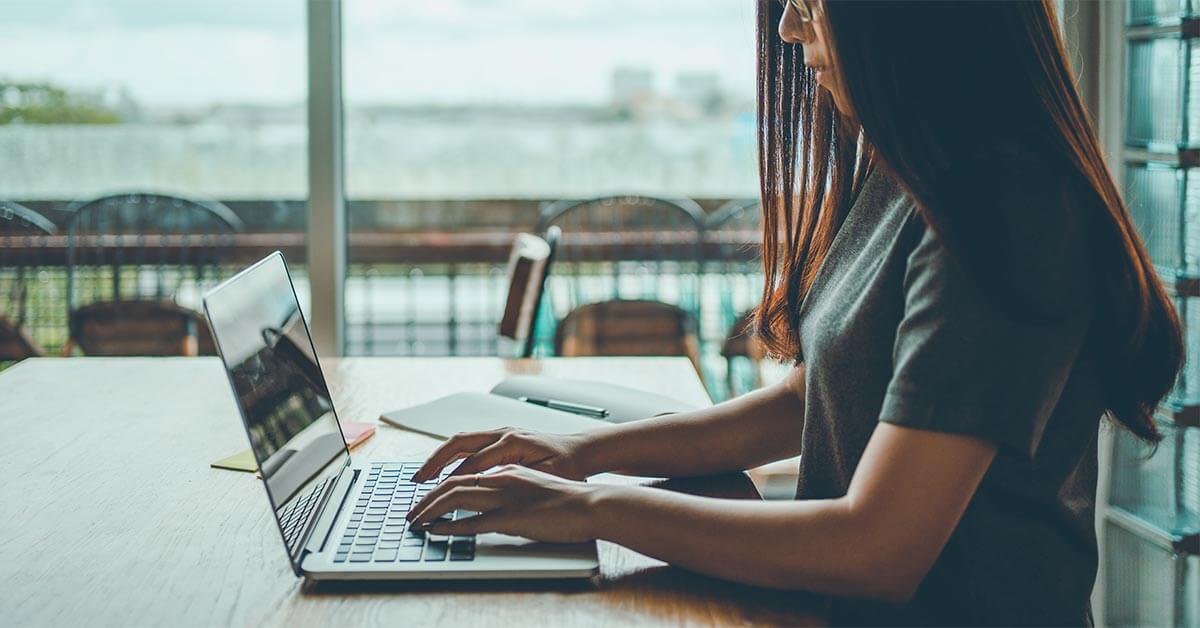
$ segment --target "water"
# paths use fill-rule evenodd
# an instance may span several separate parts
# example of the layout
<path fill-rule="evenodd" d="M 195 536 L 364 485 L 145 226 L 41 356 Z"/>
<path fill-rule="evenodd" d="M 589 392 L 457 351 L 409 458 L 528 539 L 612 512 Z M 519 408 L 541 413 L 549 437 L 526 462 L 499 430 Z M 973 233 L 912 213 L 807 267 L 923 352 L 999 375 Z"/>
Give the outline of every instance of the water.
<path fill-rule="evenodd" d="M 595 120 L 571 116 L 500 118 L 496 116 L 353 118 L 347 123 L 346 158 L 346 194 L 354 199 L 441 198 L 557 198 L 609 193 L 640 193 L 727 198 L 757 195 L 757 169 L 752 119 L 742 114 L 717 119 L 636 121 Z M 306 132 L 303 121 L 257 122 L 233 121 L 181 125 L 163 124 L 0 126 L 0 197 L 16 200 L 81 199 L 116 190 L 161 190 L 183 195 L 225 199 L 283 199 L 307 197 Z"/>

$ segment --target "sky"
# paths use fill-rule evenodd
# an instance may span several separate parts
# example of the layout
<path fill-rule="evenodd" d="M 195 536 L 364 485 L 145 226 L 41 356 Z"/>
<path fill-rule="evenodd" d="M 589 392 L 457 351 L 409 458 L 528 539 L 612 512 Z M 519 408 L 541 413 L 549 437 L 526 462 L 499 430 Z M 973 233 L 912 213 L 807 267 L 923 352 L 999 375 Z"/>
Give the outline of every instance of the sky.
<path fill-rule="evenodd" d="M 754 0 L 344 0 L 344 76 L 347 102 L 353 104 L 595 103 L 608 100 L 611 72 L 620 66 L 652 69 L 658 89 L 670 91 L 679 72 L 714 71 L 728 91 L 748 97 L 754 92 Z M 305 87 L 305 0 L 0 0 L 0 77 L 12 80 L 46 80 L 76 89 L 126 88 L 144 106 L 199 107 L 219 103 L 288 104 L 303 102 Z"/>

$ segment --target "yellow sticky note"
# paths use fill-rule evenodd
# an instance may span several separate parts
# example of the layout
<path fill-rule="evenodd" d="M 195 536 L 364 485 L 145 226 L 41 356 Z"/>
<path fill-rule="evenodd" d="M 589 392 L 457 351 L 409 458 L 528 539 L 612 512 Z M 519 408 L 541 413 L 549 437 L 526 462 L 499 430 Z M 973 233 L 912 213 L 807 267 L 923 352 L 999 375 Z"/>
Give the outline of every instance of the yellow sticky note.
<path fill-rule="evenodd" d="M 252 450 L 248 449 L 211 463 L 210 467 L 252 473 L 258 471 L 257 462 Z M 375 433 L 375 424 L 350 421 L 344 421 L 341 425 L 349 449 L 353 449 L 367 440 Z"/>
<path fill-rule="evenodd" d="M 212 468 L 226 469 L 235 471 L 252 472 L 257 471 L 257 462 L 253 453 L 249 448 L 241 452 L 211 463 Z"/>

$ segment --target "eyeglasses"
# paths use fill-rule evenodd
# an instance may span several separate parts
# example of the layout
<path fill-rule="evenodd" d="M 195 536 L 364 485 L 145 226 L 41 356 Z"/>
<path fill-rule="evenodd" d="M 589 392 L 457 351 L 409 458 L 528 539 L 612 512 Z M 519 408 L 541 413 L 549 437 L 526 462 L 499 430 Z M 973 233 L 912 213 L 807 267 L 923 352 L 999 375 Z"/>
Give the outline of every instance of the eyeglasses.
<path fill-rule="evenodd" d="M 811 22 L 814 18 L 814 12 L 811 5 L 812 0 L 779 0 L 781 5 L 786 8 L 790 6 L 796 13 L 799 18 L 802 22 Z"/>

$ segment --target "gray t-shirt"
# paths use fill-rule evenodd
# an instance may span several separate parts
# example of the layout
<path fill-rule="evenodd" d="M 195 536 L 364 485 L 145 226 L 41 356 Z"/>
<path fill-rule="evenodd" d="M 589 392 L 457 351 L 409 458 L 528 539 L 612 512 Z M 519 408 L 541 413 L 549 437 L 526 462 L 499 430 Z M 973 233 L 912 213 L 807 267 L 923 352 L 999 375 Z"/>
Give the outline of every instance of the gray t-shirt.
<path fill-rule="evenodd" d="M 830 615 L 836 623 L 951 625 L 1077 625 L 1091 622 L 1089 600 L 1098 562 L 1093 513 L 1096 487 L 1096 438 L 1103 405 L 1098 372 L 1088 337 L 1093 305 L 1086 283 L 1086 239 L 1071 207 L 1023 207 L 1013 212 L 1014 272 L 1022 295 L 1059 314 L 1051 323 L 1022 321 L 1004 311 L 923 222 L 905 191 L 877 166 L 848 213 L 799 312 L 800 360 L 805 363 L 807 385 L 798 500 L 844 496 L 870 436 L 879 421 L 920 429 L 977 436 L 999 444 L 998 453 L 945 548 L 910 603 L 900 605 L 840 598 L 831 601 Z"/>

